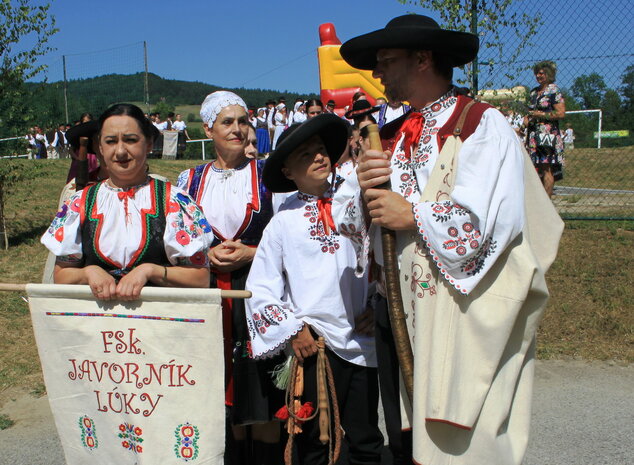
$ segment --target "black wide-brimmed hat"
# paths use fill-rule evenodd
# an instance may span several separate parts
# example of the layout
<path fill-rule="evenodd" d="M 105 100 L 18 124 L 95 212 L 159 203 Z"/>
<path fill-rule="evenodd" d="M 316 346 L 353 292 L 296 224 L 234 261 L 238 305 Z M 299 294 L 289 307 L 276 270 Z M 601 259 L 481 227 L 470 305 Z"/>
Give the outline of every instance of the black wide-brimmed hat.
<path fill-rule="evenodd" d="M 88 137 L 87 153 L 95 153 L 92 143 L 93 136 L 99 132 L 99 124 L 97 120 L 93 120 L 71 127 L 65 134 L 66 139 L 75 150 L 78 150 L 80 146 L 79 142 L 81 137 Z"/>
<path fill-rule="evenodd" d="M 320 137 L 325 147 L 332 164 L 334 165 L 345 150 L 348 138 L 348 123 L 335 114 L 321 114 L 305 122 L 293 124 L 280 135 L 276 148 L 266 161 L 263 171 L 263 183 L 272 192 L 290 192 L 298 189 L 295 182 L 289 179 L 283 174 L 282 169 L 287 158 L 302 144 L 306 142 L 312 137 L 316 135 Z"/>
<path fill-rule="evenodd" d="M 379 110 L 379 106 L 375 107 L 371 105 L 369 101 L 365 100 L 357 100 L 352 106 L 350 110 L 345 113 L 345 117 L 348 119 L 353 119 L 361 117 Z"/>
<path fill-rule="evenodd" d="M 385 28 L 350 39 L 341 46 L 340 53 L 346 62 L 357 69 L 374 70 L 377 64 L 376 55 L 379 49 L 391 48 L 415 50 L 429 50 L 442 53 L 453 67 L 461 66 L 470 62 L 476 57 L 479 47 L 479 41 L 476 35 L 469 33 L 442 29 L 432 18 L 421 15 L 403 15 L 395 18 L 388 22 Z"/>

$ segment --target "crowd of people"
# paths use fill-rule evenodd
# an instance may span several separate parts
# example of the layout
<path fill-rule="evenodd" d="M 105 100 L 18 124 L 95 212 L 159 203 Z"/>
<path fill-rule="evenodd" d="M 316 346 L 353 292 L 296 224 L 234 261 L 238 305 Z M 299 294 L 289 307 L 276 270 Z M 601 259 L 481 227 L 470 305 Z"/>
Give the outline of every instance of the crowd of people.
<path fill-rule="evenodd" d="M 332 376 L 333 408 L 337 406 L 351 464 L 380 465 L 384 439 L 377 425 L 379 395 L 384 409 L 389 445 L 395 464 L 520 464 L 526 447 L 537 322 L 548 298 L 543 275 L 554 260 L 562 224 L 525 156 L 519 138 L 498 109 L 472 99 L 452 84 L 453 68 L 471 62 L 478 52 L 477 36 L 441 29 L 430 17 L 409 15 L 392 19 L 385 28 L 350 40 L 341 47 L 342 57 L 353 67 L 371 70 L 384 84 L 387 99 L 372 106 L 363 93 L 356 93 L 342 117 L 335 114 L 335 101 L 298 100 L 290 107 L 281 98 L 251 112 L 241 97 L 229 91 L 215 91 L 202 101 L 200 112 L 206 136 L 214 141 L 216 159 L 182 172 L 174 184 L 149 172 L 147 160 L 159 130 L 179 129 L 180 117 L 150 120 L 136 105 L 115 104 L 94 121 L 87 121 L 66 132 L 86 182 L 74 182 L 42 241 L 56 258 L 52 279 L 57 283 L 89 285 L 96 300 L 136 300 L 144 286 L 209 287 L 252 290 L 250 300 L 222 300 L 227 421 L 225 464 L 281 464 L 283 437 L 294 432 L 280 429 L 280 419 L 301 419 L 294 452 L 300 464 L 327 464 L 333 458 L 323 440 L 324 428 L 339 436 L 332 424 L 309 419 L 319 402 L 320 371 Z M 556 132 L 564 104 L 545 63 L 535 67 L 539 86 L 531 95 L 532 108 L 526 120 L 533 162 L 546 175 L 561 159 L 557 144 L 548 152 L 536 141 L 539 131 Z M 302 392 L 292 391 L 290 405 L 271 377 L 290 362 L 295 377 L 303 369 Z M 381 229 L 393 232 L 398 244 L 397 270 L 386 270 L 391 243 L 378 239 Z M 398 316 L 393 289 L 399 282 L 403 294 L 400 318 L 408 327 L 410 336 L 392 332 Z M 402 344 L 413 343 L 413 374 L 400 373 Z M 382 147 L 373 142 L 374 125 L 380 126 Z M 412 376 L 413 393 L 403 389 L 403 380 Z M 97 166 L 88 168 L 88 153 L 93 154 Z M 159 212 L 148 219 L 152 204 Z"/>

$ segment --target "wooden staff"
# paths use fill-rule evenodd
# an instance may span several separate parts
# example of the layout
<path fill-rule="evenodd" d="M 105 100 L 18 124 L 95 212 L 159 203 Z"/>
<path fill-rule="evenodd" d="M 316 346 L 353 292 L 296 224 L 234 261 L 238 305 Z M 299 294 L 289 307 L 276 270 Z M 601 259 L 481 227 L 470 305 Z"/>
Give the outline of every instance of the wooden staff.
<path fill-rule="evenodd" d="M 398 266 L 396 246 L 396 234 L 394 230 L 382 227 L 381 232 L 385 281 L 390 321 L 400 368 L 407 394 L 411 403 L 413 403 L 413 378 L 414 368 L 413 353 L 408 332 L 400 285 L 400 276 Z M 373 150 L 383 151 L 377 124 L 370 124 L 368 128 L 370 147 Z M 389 181 L 377 188 L 391 190 Z"/>
<path fill-rule="evenodd" d="M 318 349 L 317 360 L 317 387 L 318 399 L 319 419 L 318 421 L 320 434 L 319 439 L 322 444 L 327 444 L 329 441 L 329 435 L 330 419 L 329 404 L 327 386 L 325 362 L 325 341 L 323 337 L 319 337 L 317 344 Z"/>
<path fill-rule="evenodd" d="M 221 290 L 221 297 L 223 298 L 246 299 L 251 297 L 252 295 L 251 291 L 245 290 Z M 26 291 L 26 284 L 0 283 L 0 291 L 15 291 L 22 292 Z"/>

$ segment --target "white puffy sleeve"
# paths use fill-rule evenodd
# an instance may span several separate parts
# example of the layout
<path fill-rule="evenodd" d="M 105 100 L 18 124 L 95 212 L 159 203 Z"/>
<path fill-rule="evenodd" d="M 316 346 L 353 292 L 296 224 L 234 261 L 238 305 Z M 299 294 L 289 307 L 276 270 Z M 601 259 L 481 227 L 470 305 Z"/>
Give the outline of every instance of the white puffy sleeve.
<path fill-rule="evenodd" d="M 337 174 L 334 184 L 334 190 L 332 198 L 332 216 L 338 232 L 343 236 L 348 238 L 353 244 L 357 259 L 357 265 L 355 270 L 355 274 L 358 278 L 364 274 L 368 261 L 370 243 L 370 239 L 364 218 L 363 207 L 363 200 L 355 169 L 349 176 L 343 177 Z"/>
<path fill-rule="evenodd" d="M 80 229 L 81 223 L 80 213 L 82 200 L 82 191 L 76 193 L 63 203 L 50 226 L 41 238 L 41 243 L 48 248 L 50 252 L 56 256 L 58 261 L 67 262 L 80 262 L 83 256 L 82 247 L 82 242 Z"/>
<path fill-rule="evenodd" d="M 213 238 L 212 228 L 200 208 L 191 197 L 180 189 L 172 185 L 171 189 L 165 231 L 163 237 L 166 255 L 173 265 L 204 267 L 209 266 L 207 253 Z"/>
<path fill-rule="evenodd" d="M 467 139 L 459 152 L 455 184 L 450 200 L 438 202 L 423 202 L 414 204 L 413 210 L 417 228 L 442 275 L 456 289 L 465 295 L 471 292 L 503 252 L 522 230 L 525 218 L 524 209 L 523 153 L 518 140 L 509 124 L 498 110 L 486 110 L 476 131 Z"/>
<path fill-rule="evenodd" d="M 191 170 L 187 169 L 189 170 L 185 170 L 180 173 L 177 179 L 176 186 L 181 189 L 185 190 L 187 187 Z"/>
<path fill-rule="evenodd" d="M 246 289 L 252 292 L 252 297 L 246 300 L 246 318 L 251 344 L 252 357 L 257 358 L 264 358 L 273 356 L 285 348 L 290 338 L 301 330 L 303 322 L 295 317 L 292 309 L 286 299 L 286 283 L 283 265 L 283 241 L 282 228 L 277 214 L 266 227 L 254 258 L 246 284 Z"/>

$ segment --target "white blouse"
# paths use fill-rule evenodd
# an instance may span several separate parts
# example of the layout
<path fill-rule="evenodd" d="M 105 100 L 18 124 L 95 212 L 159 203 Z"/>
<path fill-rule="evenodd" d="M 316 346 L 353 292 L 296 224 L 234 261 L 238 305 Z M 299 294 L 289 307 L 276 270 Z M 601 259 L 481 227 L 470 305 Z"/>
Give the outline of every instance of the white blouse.
<path fill-rule="evenodd" d="M 413 147 L 411 160 L 408 160 L 403 144 L 404 134 L 397 140 L 391 162 L 392 172 L 391 177 L 392 189 L 411 202 L 418 230 L 441 273 L 452 286 L 465 295 L 474 289 L 499 256 L 523 229 L 524 219 L 523 151 L 514 132 L 502 114 L 495 109 L 487 109 L 474 133 L 466 139 L 457 157 L 457 172 L 450 201 L 420 202 L 420 198 L 439 155 L 438 133 L 456 109 L 457 97 L 454 88 L 439 99 L 421 110 L 424 120 L 422 132 L 417 146 Z"/>
<path fill-rule="evenodd" d="M 233 239 L 239 231 L 245 219 L 248 205 L 252 202 L 253 188 L 252 171 L 248 161 L 235 169 L 222 170 L 217 168 L 212 163 L 201 180 L 202 194 L 199 194 L 198 203 L 207 216 L 208 220 L 222 240 Z M 185 170 L 178 176 L 177 185 L 183 188 L 187 186 L 190 170 Z"/>
<path fill-rule="evenodd" d="M 252 344 L 252 352 L 255 359 L 271 356 L 282 350 L 305 323 L 310 325 L 316 333 L 324 337 L 328 347 L 344 360 L 363 366 L 376 366 L 373 337 L 354 332 L 355 318 L 366 310 L 368 280 L 365 265 L 367 258 L 367 235 L 363 221 L 358 187 L 337 177 L 337 187 L 332 202 L 332 217 L 337 229 L 327 232 L 319 218 L 318 198 L 298 192 L 289 196 L 266 228 L 255 256 L 246 286 L 254 295 L 246 301 L 247 323 Z"/>
<path fill-rule="evenodd" d="M 102 218 L 98 235 L 95 241 L 100 253 L 123 268 L 127 266 L 145 243 L 146 227 L 146 213 L 150 214 L 156 210 L 154 194 L 154 180 L 149 178 L 147 182 L 130 190 L 134 194 L 126 196 L 119 196 L 124 190 L 111 187 L 104 181 L 98 185 L 94 209 L 84 214 Z M 207 251 L 213 239 L 210 225 L 200 209 L 188 195 L 178 188 L 166 182 L 169 195 L 166 217 L 166 225 L 163 237 L 165 253 L 172 265 L 208 266 Z M 61 261 L 81 261 L 82 257 L 81 212 L 85 190 L 76 193 L 62 205 L 51 225 L 41 238 L 41 242 Z"/>

